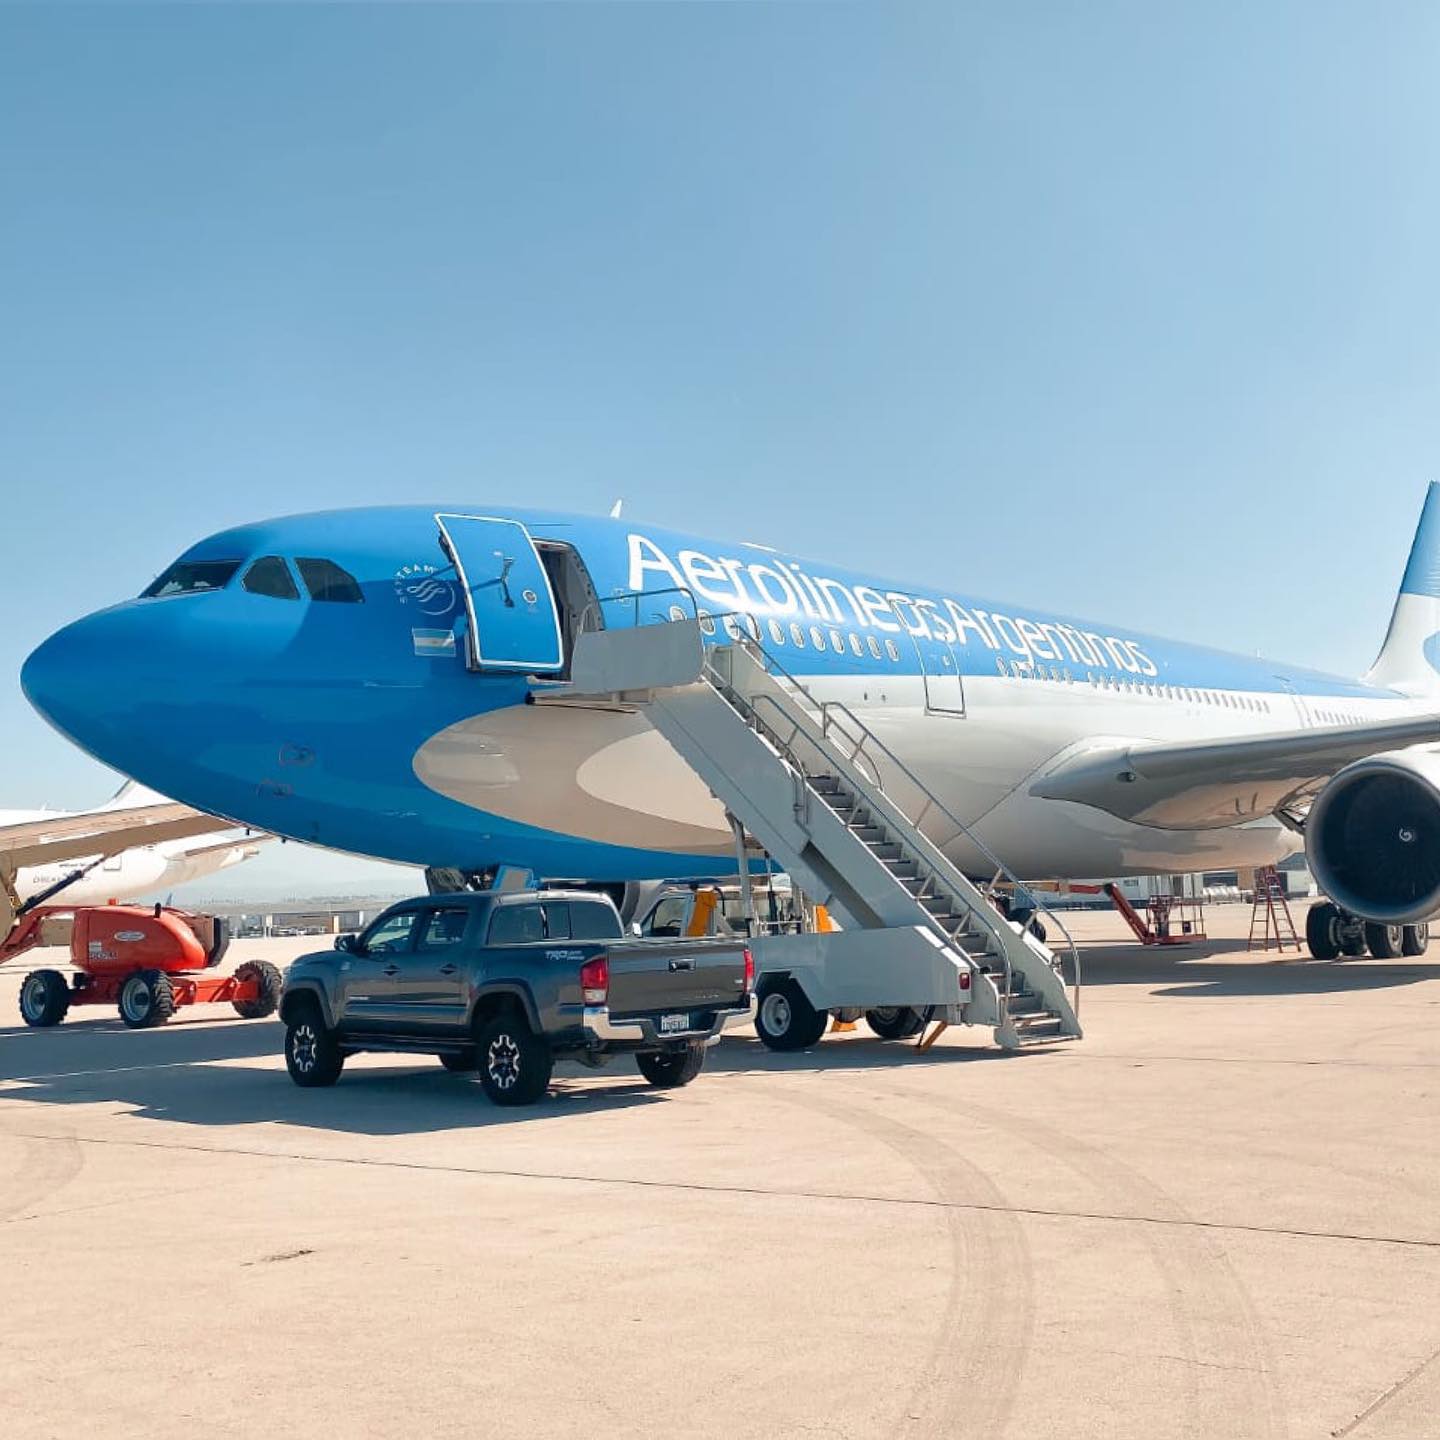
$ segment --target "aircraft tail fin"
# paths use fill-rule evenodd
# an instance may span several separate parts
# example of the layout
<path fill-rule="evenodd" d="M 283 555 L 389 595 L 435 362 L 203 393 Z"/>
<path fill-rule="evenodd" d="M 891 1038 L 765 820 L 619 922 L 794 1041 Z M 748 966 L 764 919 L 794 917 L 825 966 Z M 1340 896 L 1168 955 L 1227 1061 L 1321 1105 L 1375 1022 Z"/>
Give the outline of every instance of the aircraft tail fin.
<path fill-rule="evenodd" d="M 1440 482 L 1430 484 L 1384 644 L 1365 679 L 1367 683 L 1417 696 L 1440 695 Z"/>

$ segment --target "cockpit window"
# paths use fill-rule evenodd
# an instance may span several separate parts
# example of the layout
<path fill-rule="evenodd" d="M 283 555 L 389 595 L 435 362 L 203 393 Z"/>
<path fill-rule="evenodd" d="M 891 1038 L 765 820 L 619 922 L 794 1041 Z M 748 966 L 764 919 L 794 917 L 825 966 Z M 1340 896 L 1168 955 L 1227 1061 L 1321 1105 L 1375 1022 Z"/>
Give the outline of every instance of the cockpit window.
<path fill-rule="evenodd" d="M 350 574 L 329 559 L 309 557 L 296 557 L 296 564 L 312 600 L 351 603 L 359 603 L 364 599 L 359 585 Z"/>
<path fill-rule="evenodd" d="M 299 599 L 299 593 L 291 574 L 283 559 L 278 556 L 265 556 L 256 560 L 247 571 L 242 580 L 242 587 L 251 593 L 290 600 Z"/>
<path fill-rule="evenodd" d="M 184 593 L 219 590 L 225 587 L 239 568 L 240 560 L 219 560 L 185 561 L 175 563 L 142 592 L 142 598 L 156 598 Z"/>

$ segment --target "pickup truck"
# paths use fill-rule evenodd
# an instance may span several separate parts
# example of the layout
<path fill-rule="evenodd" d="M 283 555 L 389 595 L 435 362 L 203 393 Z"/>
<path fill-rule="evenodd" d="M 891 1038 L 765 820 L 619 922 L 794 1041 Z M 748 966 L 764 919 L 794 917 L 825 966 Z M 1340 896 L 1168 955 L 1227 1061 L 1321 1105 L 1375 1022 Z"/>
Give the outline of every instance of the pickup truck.
<path fill-rule="evenodd" d="M 280 1004 L 288 1072 L 298 1086 L 334 1085 L 349 1055 L 368 1051 L 434 1054 L 449 1071 L 477 1074 L 487 1095 L 501 1106 L 533 1103 L 546 1092 L 556 1058 L 573 1058 L 597 1066 L 616 1053 L 632 1053 L 643 1076 L 655 1087 L 681 1087 L 699 1075 L 708 1048 L 728 1021 L 749 1014 L 754 973 L 752 954 L 743 940 L 647 940 L 626 937 L 614 904 L 604 895 L 578 890 L 443 893 L 401 902 L 381 914 L 362 934 L 337 936 L 334 949 L 301 957 L 289 967 Z"/>

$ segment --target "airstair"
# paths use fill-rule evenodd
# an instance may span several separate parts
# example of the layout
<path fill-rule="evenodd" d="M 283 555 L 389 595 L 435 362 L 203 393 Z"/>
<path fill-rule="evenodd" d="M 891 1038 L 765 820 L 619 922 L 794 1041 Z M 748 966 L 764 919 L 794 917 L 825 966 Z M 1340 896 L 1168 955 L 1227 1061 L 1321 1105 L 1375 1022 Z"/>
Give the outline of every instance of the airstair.
<path fill-rule="evenodd" d="M 950 862 L 932 834 L 977 840 L 847 706 L 817 700 L 754 639 L 730 629 L 731 643 L 706 646 L 698 619 L 672 618 L 668 623 L 586 631 L 577 640 L 568 684 L 536 688 L 536 703 L 638 708 L 705 783 L 738 824 L 804 890 L 842 923 L 837 933 L 765 937 L 754 946 L 762 980 L 794 979 L 816 1010 L 909 1008 L 942 1023 L 989 1024 L 1005 1048 L 1078 1038 L 1078 957 L 1069 943 L 1073 984 L 1067 987 L 1059 961 L 1028 925 L 1006 919 L 982 890 Z M 995 860 L 996 877 L 1019 883 Z"/>

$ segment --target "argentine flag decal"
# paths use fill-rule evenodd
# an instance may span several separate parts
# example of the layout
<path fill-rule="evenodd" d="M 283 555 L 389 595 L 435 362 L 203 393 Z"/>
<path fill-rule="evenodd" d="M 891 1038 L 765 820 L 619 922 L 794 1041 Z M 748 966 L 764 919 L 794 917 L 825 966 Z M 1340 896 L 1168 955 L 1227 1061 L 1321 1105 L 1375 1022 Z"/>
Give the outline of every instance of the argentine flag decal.
<path fill-rule="evenodd" d="M 452 630 L 411 628 L 414 651 L 417 655 L 434 656 L 455 655 L 455 637 Z"/>

